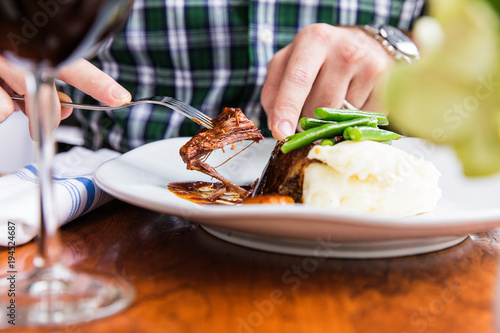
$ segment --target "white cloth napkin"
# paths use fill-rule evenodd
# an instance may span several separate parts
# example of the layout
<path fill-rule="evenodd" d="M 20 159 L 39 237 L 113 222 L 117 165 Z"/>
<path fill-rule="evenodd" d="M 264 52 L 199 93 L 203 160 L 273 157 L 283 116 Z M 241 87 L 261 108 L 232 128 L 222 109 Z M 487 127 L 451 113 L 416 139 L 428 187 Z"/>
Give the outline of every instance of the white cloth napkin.
<path fill-rule="evenodd" d="M 60 226 L 90 211 L 113 198 L 96 186 L 93 175 L 98 166 L 120 154 L 112 150 L 104 149 L 93 151 L 80 147 L 75 147 L 67 152 L 55 155 L 53 166 L 54 178 L 54 194 L 57 206 L 58 222 Z M 15 223 L 15 245 L 25 244 L 38 234 L 40 210 L 38 180 L 37 174 L 38 170 L 35 163 L 0 178 L 0 245 L 7 246 L 9 239 L 9 221 Z"/>

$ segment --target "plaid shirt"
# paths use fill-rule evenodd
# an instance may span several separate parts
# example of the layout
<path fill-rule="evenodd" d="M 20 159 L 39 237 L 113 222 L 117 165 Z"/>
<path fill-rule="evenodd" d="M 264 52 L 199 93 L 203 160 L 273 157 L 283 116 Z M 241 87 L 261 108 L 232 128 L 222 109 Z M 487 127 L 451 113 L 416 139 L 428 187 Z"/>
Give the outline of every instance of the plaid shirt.
<path fill-rule="evenodd" d="M 265 78 L 267 65 L 276 51 L 290 43 L 297 32 L 305 26 L 319 22 L 340 25 L 361 25 L 374 22 L 387 23 L 407 30 L 422 12 L 424 0 L 178 0 L 135 0 L 133 11 L 126 26 L 102 48 L 93 63 L 109 74 L 131 92 L 134 99 L 157 95 L 171 96 L 188 103 L 214 118 L 226 106 L 241 108 L 250 119 L 267 135 L 265 115 L 260 104 L 260 92 Z M 195 123 L 164 107 L 144 104 L 138 106 L 106 112 L 74 111 L 85 132 L 86 146 L 92 149 L 106 147 L 123 152 L 152 141 L 177 136 L 191 136 L 200 128 Z M 72 96 L 75 101 L 93 103 L 76 90 Z"/>

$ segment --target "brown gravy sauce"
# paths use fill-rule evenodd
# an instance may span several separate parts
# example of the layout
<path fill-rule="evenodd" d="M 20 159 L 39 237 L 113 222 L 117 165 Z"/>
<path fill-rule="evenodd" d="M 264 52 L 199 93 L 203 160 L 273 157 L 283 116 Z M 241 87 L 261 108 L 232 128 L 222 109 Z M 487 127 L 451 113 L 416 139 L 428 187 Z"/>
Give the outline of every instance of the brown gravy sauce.
<path fill-rule="evenodd" d="M 180 198 L 199 204 L 221 204 L 234 205 L 242 202 L 242 197 L 234 191 L 227 191 L 220 197 L 213 201 L 209 199 L 211 195 L 215 193 L 220 187 L 220 183 L 207 182 L 203 181 L 195 181 L 193 182 L 172 182 L 167 185 L 168 189 Z M 250 186 L 241 186 L 249 191 Z"/>
<path fill-rule="evenodd" d="M 240 195 L 233 191 L 227 191 L 215 200 L 210 200 L 210 196 L 220 189 L 221 183 L 217 183 L 201 181 L 195 181 L 193 182 L 173 182 L 168 184 L 167 187 L 170 191 L 180 198 L 186 200 L 199 204 L 219 204 L 234 205 L 242 203 L 245 204 L 293 204 L 294 200 L 290 197 L 286 196 L 271 194 L 258 196 L 244 200 Z M 247 190 L 250 190 L 251 186 L 241 186 Z"/>

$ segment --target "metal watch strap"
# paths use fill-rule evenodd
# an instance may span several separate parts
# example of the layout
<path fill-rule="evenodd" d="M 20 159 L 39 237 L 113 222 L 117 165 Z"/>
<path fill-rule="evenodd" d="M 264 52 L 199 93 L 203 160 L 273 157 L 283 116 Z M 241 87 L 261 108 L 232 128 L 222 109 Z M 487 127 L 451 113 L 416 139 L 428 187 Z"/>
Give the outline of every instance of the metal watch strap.
<path fill-rule="evenodd" d="M 404 61 L 408 63 L 412 63 L 412 61 L 419 59 L 419 53 L 416 46 L 403 32 L 396 28 L 385 24 L 374 24 L 370 25 L 365 25 L 364 30 L 381 42 L 382 45 L 395 60 Z"/>

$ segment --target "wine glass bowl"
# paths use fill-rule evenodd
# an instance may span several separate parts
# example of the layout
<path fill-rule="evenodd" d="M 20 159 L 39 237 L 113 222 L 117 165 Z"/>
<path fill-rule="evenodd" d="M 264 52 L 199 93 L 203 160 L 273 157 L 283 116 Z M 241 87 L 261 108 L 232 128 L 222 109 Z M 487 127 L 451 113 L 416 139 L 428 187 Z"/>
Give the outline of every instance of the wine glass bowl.
<path fill-rule="evenodd" d="M 0 40 L 0 49 L 5 57 L 14 61 L 26 61 L 39 67 L 59 67 L 76 59 L 93 55 L 101 43 L 118 31 L 127 19 L 133 0 L 47 0 L 43 1 L 17 0 L 1 0 L 0 5 L 0 32 L 2 36 Z"/>
<path fill-rule="evenodd" d="M 59 67 L 76 59 L 91 55 L 107 37 L 122 27 L 130 12 L 133 0 L 1 0 L 0 5 L 0 52 L 7 59 L 22 65 L 28 70 L 25 80 L 28 99 L 26 106 L 31 112 L 37 143 L 37 167 L 40 184 L 40 226 L 38 240 L 38 252 L 33 261 L 34 269 L 14 275 L 14 279 L 1 278 L 0 285 L 2 305 L 15 302 L 17 309 L 15 321 L 16 327 L 49 326 L 73 324 L 112 315 L 129 305 L 135 294 L 134 288 L 118 276 L 76 271 L 62 264 L 60 258 L 62 248 L 57 235 L 58 224 L 55 201 L 52 188 L 52 173 L 51 169 L 55 146 L 53 137 L 54 111 L 56 106 L 55 83 L 56 74 Z M 12 280 L 15 282 L 15 295 L 7 293 Z"/>

